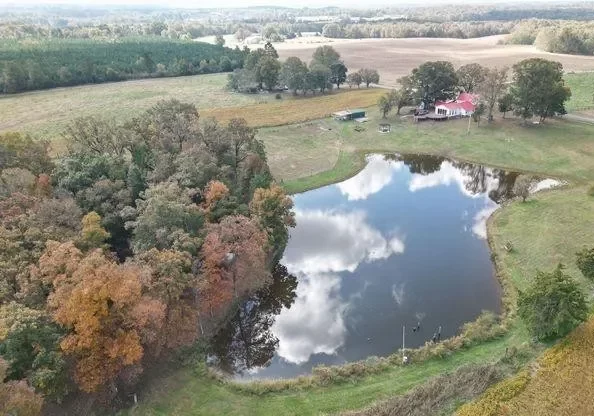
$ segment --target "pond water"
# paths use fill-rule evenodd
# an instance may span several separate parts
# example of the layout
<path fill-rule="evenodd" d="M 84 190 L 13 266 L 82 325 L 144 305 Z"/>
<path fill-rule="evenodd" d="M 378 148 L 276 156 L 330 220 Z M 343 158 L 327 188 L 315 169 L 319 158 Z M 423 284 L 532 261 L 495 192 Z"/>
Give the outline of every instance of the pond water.
<path fill-rule="evenodd" d="M 518 174 L 496 169 L 429 156 L 369 155 L 367 166 L 357 175 L 349 180 L 294 196 L 296 223 L 280 265 L 275 269 L 275 279 L 272 285 L 244 303 L 230 322 L 215 338 L 212 353 L 221 369 L 242 379 L 291 377 L 310 372 L 313 367 L 320 364 L 333 365 L 364 359 L 370 356 L 387 356 L 402 346 L 402 326 L 406 325 L 406 348 L 417 347 L 430 340 L 441 326 L 441 339 L 457 334 L 462 324 L 474 320 L 483 310 L 500 311 L 500 288 L 495 278 L 486 237 L 486 221 L 502 200 L 509 196 Z M 412 332 L 418 322 L 421 329 Z"/>

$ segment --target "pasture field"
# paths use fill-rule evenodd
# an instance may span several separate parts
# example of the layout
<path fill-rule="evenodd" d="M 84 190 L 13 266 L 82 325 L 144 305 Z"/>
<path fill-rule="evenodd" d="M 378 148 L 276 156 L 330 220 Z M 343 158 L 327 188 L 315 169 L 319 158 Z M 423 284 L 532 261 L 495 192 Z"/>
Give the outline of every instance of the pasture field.
<path fill-rule="evenodd" d="M 424 38 L 392 39 L 364 39 L 358 40 L 344 39 L 302 38 L 274 45 L 282 59 L 291 56 L 297 56 L 304 60 L 309 61 L 315 48 L 325 44 L 330 45 L 338 51 L 350 71 L 365 67 L 375 68 L 379 71 L 382 85 L 395 85 L 398 78 L 408 74 L 410 70 L 426 61 L 435 60 L 446 60 L 451 62 L 457 67 L 464 64 L 476 62 L 489 67 L 511 66 L 522 59 L 538 57 L 561 62 L 566 71 L 594 71 L 594 57 L 548 53 L 539 50 L 533 46 L 521 45 L 499 45 L 504 36 L 490 36 L 481 38 L 467 39 Z"/>
<path fill-rule="evenodd" d="M 569 86 L 572 92 L 572 96 L 566 107 L 567 111 L 571 113 L 576 112 L 594 116 L 594 72 L 586 72 L 584 73 L 569 73 L 564 76 L 567 86 Z"/>
<path fill-rule="evenodd" d="M 227 74 L 216 74 L 169 78 L 150 79 L 64 88 L 0 96 L 0 131 L 23 131 L 51 141 L 59 138 L 67 125 L 77 117 L 94 116 L 113 118 L 121 122 L 128 120 L 162 100 L 174 99 L 195 104 L 202 117 L 216 117 L 221 123 L 237 117 L 244 117 L 254 126 L 269 126 L 322 118 L 332 112 L 346 108 L 374 106 L 378 98 L 384 91 L 380 89 L 343 89 L 324 95 L 294 96 L 290 93 L 284 93 L 281 100 L 275 99 L 275 94 L 265 93 L 251 95 L 231 92 L 225 89 Z"/>

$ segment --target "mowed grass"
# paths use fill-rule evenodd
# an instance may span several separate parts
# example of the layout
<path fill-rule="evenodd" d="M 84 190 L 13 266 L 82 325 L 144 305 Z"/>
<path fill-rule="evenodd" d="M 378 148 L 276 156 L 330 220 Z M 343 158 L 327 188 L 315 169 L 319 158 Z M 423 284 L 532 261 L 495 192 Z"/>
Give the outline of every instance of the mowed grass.
<path fill-rule="evenodd" d="M 288 126 L 260 130 L 259 136 L 266 145 L 269 163 L 276 178 L 282 182 L 290 192 L 298 192 L 343 179 L 357 172 L 363 165 L 363 155 L 367 152 L 425 153 L 452 157 L 510 169 L 538 173 L 545 176 L 564 177 L 581 182 L 594 180 L 594 126 L 559 120 L 547 120 L 544 125 L 523 125 L 518 119 L 497 117 L 492 125 L 482 121 L 480 128 L 472 122 L 468 133 L 468 119 L 440 122 L 413 123 L 411 118 L 393 115 L 384 121 L 375 109 L 371 109 L 369 122 L 362 125 L 365 131 L 356 131 L 356 123 L 335 121 L 328 119 Z M 377 132 L 378 124 L 385 122 L 392 124 L 392 133 L 384 134 Z"/>
<path fill-rule="evenodd" d="M 585 72 L 581 73 L 573 73 L 565 74 L 564 78 L 568 87 L 570 87 L 572 94 L 571 98 L 566 106 L 567 111 L 571 112 L 589 110 L 594 110 L 594 72 Z"/>

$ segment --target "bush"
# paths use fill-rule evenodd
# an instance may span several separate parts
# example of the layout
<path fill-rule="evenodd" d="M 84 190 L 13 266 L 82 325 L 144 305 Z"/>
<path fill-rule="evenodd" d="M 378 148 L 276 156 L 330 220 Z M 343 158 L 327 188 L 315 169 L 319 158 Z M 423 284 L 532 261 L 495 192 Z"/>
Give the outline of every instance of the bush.
<path fill-rule="evenodd" d="M 278 92 L 275 96 L 275 99 L 280 100 L 282 99 L 282 95 L 279 93 Z"/>
<path fill-rule="evenodd" d="M 525 322 L 530 332 L 538 339 L 549 339 L 564 336 L 580 323 L 586 320 L 588 313 L 585 297 L 578 284 L 572 277 L 563 273 L 563 267 L 560 263 L 553 272 L 538 272 L 535 279 L 526 291 L 519 294 L 518 305 L 518 313 Z"/>
<path fill-rule="evenodd" d="M 594 185 L 593 185 L 588 189 L 587 193 L 590 197 L 594 197 Z"/>
<path fill-rule="evenodd" d="M 594 280 L 594 248 L 588 249 L 584 248 L 581 252 L 576 253 L 577 259 L 577 266 L 582 273 L 587 279 Z"/>

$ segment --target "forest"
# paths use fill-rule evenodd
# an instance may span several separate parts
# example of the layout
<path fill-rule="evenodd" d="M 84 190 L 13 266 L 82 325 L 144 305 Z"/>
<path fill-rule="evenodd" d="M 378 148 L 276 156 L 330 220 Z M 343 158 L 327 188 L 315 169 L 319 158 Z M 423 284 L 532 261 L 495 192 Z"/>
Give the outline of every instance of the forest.
<path fill-rule="evenodd" d="M 288 240 L 288 228 L 294 225 L 291 199 L 272 181 L 262 144 L 243 120 L 237 118 L 224 127 L 212 119 L 201 124 L 195 106 L 174 100 L 165 101 L 123 125 L 97 118 L 79 119 L 67 128 L 68 153 L 55 160 L 47 154 L 47 143 L 16 133 L 0 135 L 0 331 L 0 370 L 7 378 L 0 386 L 0 413 L 37 415 L 42 407 L 84 398 L 92 406 L 112 406 L 132 391 L 146 369 L 192 348 L 213 335 L 227 316 L 233 314 L 239 301 L 272 283 L 272 272 Z"/>
<path fill-rule="evenodd" d="M 188 41 L 171 40 L 159 37 L 135 37 L 118 39 L 113 41 L 102 39 L 72 39 L 0 40 L 0 92 L 13 93 L 30 90 L 94 83 L 108 82 L 150 77 L 177 76 L 231 71 L 243 66 L 244 52 L 217 45 Z"/>

